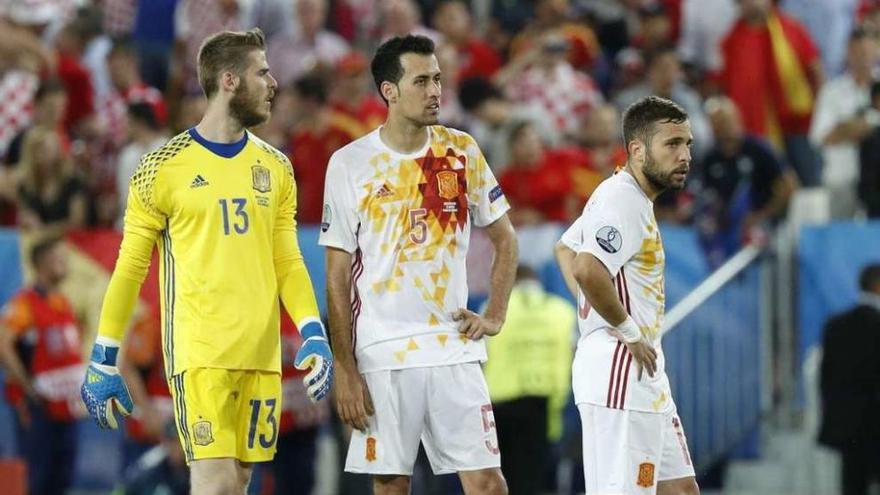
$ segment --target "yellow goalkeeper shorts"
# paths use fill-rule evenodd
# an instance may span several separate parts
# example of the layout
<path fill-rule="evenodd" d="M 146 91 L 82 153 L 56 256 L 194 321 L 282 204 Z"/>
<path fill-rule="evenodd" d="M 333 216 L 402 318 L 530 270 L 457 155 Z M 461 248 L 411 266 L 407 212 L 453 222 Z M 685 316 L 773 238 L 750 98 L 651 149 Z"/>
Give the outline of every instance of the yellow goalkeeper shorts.
<path fill-rule="evenodd" d="M 213 368 L 196 368 L 187 370 L 171 378 L 168 383 L 172 394 L 178 434 L 188 463 L 193 460 L 213 458 L 235 458 L 243 462 L 259 462 L 271 460 L 275 455 L 281 411 L 281 377 L 278 373 L 247 370 L 232 370 Z"/>

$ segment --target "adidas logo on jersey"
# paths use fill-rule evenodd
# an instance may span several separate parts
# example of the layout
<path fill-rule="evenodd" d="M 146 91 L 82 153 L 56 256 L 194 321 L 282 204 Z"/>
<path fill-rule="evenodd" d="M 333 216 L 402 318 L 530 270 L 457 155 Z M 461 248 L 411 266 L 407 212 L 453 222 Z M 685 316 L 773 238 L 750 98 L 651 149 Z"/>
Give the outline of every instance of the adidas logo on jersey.
<path fill-rule="evenodd" d="M 389 197 L 394 195 L 394 193 L 391 189 L 387 184 L 388 183 L 383 183 L 382 187 L 377 190 L 376 195 L 377 198 L 384 198 Z"/>
<path fill-rule="evenodd" d="M 195 188 L 209 185 L 209 183 L 204 177 L 199 174 L 193 180 L 190 187 Z"/>

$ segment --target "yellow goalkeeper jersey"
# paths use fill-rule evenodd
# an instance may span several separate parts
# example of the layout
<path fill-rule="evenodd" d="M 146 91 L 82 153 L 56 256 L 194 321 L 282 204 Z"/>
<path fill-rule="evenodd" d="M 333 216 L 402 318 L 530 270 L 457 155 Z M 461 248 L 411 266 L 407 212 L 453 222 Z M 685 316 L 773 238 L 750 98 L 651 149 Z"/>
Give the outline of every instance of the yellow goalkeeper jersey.
<path fill-rule="evenodd" d="M 214 368 L 280 371 L 279 285 L 285 285 L 285 277 L 295 277 L 294 296 L 282 298 L 297 323 L 318 316 L 312 288 L 299 248 L 295 230 L 296 189 L 291 165 L 284 155 L 248 132 L 239 143 L 225 144 L 209 143 L 192 128 L 170 140 L 165 146 L 145 156 L 132 178 L 125 218 L 125 238 L 152 238 L 159 251 L 163 349 L 168 377 L 191 368 Z M 123 241 L 119 263 L 127 259 L 130 244 Z M 113 304 L 111 283 L 102 317 Z"/>

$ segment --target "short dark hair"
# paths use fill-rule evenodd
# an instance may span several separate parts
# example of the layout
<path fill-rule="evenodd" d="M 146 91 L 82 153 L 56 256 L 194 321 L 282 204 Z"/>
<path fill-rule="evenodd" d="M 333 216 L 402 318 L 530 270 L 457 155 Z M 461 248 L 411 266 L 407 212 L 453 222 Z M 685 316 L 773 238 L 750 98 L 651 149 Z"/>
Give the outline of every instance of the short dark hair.
<path fill-rule="evenodd" d="M 422 55 L 432 55 L 435 50 L 434 42 L 429 38 L 419 35 L 407 35 L 400 37 L 393 37 L 382 44 L 377 50 L 371 62 L 371 71 L 376 86 L 382 98 L 388 103 L 381 94 L 381 85 L 385 80 L 397 84 L 405 73 L 401 63 L 401 56 L 408 53 L 416 53 Z"/>
<path fill-rule="evenodd" d="M 62 81 L 56 78 L 50 78 L 43 81 L 39 86 L 35 94 L 34 99 L 35 102 L 39 102 L 43 100 L 47 97 L 59 93 L 66 93 L 66 89 Z"/>
<path fill-rule="evenodd" d="M 859 286 L 860 290 L 865 292 L 877 290 L 880 285 L 880 263 L 873 263 L 864 267 L 861 272 L 859 278 Z"/>
<path fill-rule="evenodd" d="M 54 236 L 49 236 L 36 243 L 30 250 L 30 258 L 31 264 L 35 269 L 38 268 L 48 252 L 53 248 L 61 241 L 60 237 Z"/>
<path fill-rule="evenodd" d="M 327 84 L 323 78 L 315 74 L 309 74 L 298 79 L 294 82 L 293 87 L 296 93 L 303 98 L 316 101 L 317 103 L 324 104 L 327 100 Z"/>
<path fill-rule="evenodd" d="M 867 38 L 872 38 L 873 36 L 869 31 L 862 27 L 857 27 L 851 31 L 848 40 L 849 43 L 854 43 L 852 42 L 860 41 Z"/>
<path fill-rule="evenodd" d="M 459 101 L 463 109 L 469 112 L 473 112 L 486 102 L 493 99 L 504 99 L 501 91 L 485 78 L 479 77 L 474 77 L 466 79 L 460 83 L 458 90 Z"/>
<path fill-rule="evenodd" d="M 159 124 L 152 106 L 145 102 L 135 102 L 128 105 L 128 115 L 130 120 L 135 121 L 139 121 L 148 127 L 153 130 L 159 130 Z"/>
<path fill-rule="evenodd" d="M 265 37 L 261 29 L 254 28 L 244 32 L 223 31 L 212 35 L 205 39 L 199 50 L 198 57 L 198 80 L 208 100 L 220 89 L 216 78 L 225 71 L 232 71 L 239 75 L 244 73 L 247 68 L 249 53 L 255 50 L 266 51 Z"/>
<path fill-rule="evenodd" d="M 122 55 L 136 58 L 138 54 L 137 48 L 133 40 L 129 37 L 119 37 L 112 39 L 112 46 L 107 56 L 115 56 Z"/>
<path fill-rule="evenodd" d="M 628 144 L 634 139 L 640 139 L 647 143 L 657 123 L 669 123 L 680 124 L 688 119 L 687 112 L 677 104 L 667 99 L 652 95 L 643 98 L 630 105 L 623 114 L 623 128 L 624 144 L 628 152 Z"/>

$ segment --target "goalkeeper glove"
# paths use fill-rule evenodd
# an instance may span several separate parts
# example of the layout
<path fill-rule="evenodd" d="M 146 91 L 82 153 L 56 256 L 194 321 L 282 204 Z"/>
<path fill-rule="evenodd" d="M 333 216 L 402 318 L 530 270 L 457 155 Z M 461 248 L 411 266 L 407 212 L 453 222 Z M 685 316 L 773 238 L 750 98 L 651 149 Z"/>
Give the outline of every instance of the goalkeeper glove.
<path fill-rule="evenodd" d="M 299 328 L 304 341 L 302 346 L 295 357 L 294 366 L 301 370 L 312 369 L 303 379 L 309 397 L 312 402 L 317 402 L 326 396 L 330 390 L 333 379 L 333 357 L 324 330 L 323 324 L 318 319 L 307 319 Z"/>
<path fill-rule="evenodd" d="M 119 423 L 115 415 L 116 409 L 123 417 L 130 415 L 133 409 L 132 399 L 126 386 L 117 369 L 116 361 L 119 350 L 119 342 L 99 336 L 92 350 L 90 363 L 81 390 L 82 399 L 89 413 L 101 428 L 117 429 Z"/>

